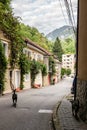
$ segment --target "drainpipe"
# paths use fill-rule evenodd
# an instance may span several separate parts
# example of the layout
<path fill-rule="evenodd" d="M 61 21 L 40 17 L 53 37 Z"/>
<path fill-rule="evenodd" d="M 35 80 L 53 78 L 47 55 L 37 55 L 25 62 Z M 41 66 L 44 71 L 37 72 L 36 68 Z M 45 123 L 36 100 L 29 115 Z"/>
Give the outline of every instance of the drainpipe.
<path fill-rule="evenodd" d="M 76 100 L 76 95 L 77 97 L 76 93 L 77 95 L 77 82 L 78 70 L 78 42 L 79 30 L 79 0 L 78 1 L 77 6 L 78 4 L 77 13 L 77 28 L 76 41 L 76 85 L 75 89 L 74 100 Z"/>

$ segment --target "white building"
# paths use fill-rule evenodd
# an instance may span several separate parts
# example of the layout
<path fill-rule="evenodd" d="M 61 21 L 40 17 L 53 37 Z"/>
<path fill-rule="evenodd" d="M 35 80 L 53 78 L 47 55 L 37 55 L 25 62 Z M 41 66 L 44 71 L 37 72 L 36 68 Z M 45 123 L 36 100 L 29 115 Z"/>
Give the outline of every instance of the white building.
<path fill-rule="evenodd" d="M 71 70 L 72 75 L 75 71 L 75 55 L 73 54 L 63 54 L 62 57 L 62 68 L 68 69 L 72 69 Z"/>

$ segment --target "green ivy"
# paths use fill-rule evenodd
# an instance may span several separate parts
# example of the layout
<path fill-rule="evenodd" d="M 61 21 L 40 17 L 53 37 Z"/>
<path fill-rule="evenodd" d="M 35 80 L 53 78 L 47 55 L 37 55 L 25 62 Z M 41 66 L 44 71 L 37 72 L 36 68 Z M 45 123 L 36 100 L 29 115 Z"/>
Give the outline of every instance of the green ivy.
<path fill-rule="evenodd" d="M 53 58 L 53 57 L 50 56 L 49 59 L 49 72 L 50 78 L 50 82 L 53 83 L 52 78 L 55 74 L 56 72 L 55 66 L 55 62 Z"/>
<path fill-rule="evenodd" d="M 31 62 L 30 68 L 31 76 L 31 82 L 32 88 L 34 83 L 37 73 L 38 74 L 40 70 L 40 64 L 37 60 L 36 62 L 34 58 Z"/>
<path fill-rule="evenodd" d="M 11 0 L 4 0 L 4 2 L 2 1 L 0 1 L 0 28 L 4 33 L 7 38 L 11 41 L 10 48 L 11 51 L 10 56 L 10 64 L 12 69 L 14 69 L 15 66 L 18 62 L 19 55 L 20 51 L 18 50 L 21 50 L 21 46 L 23 42 L 22 38 L 19 32 L 20 32 L 20 23 L 18 17 L 14 17 L 14 15 L 12 11 L 12 9 L 10 5 Z"/>
<path fill-rule="evenodd" d="M 53 57 L 50 56 L 49 59 L 49 63 L 50 75 L 53 76 L 56 72 L 55 66 L 55 62 L 53 58 Z"/>
<path fill-rule="evenodd" d="M 46 76 L 47 74 L 47 68 L 45 64 L 41 64 L 41 68 L 42 76 Z"/>
<path fill-rule="evenodd" d="M 5 74 L 7 66 L 7 61 L 4 53 L 4 49 L 3 49 L 1 41 L 0 42 L 0 92 L 2 93 L 3 92 L 5 88 L 4 88 Z"/>
<path fill-rule="evenodd" d="M 23 89 L 24 87 L 23 83 L 24 81 L 24 75 L 29 73 L 30 69 L 30 62 L 28 58 L 27 58 L 25 54 L 22 53 L 20 56 L 19 60 L 19 64 L 21 72 L 21 79 L 20 88 Z"/>

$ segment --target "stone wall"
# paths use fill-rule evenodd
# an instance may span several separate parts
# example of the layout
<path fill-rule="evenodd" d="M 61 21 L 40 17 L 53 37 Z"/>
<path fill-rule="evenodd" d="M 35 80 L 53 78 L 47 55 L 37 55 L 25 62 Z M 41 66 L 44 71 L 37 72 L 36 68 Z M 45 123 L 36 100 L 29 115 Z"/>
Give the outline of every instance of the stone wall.
<path fill-rule="evenodd" d="M 79 79 L 78 78 L 77 85 L 77 95 L 76 96 L 79 100 L 80 105 L 79 114 L 80 118 L 85 121 L 87 120 L 87 81 L 86 81 Z"/>

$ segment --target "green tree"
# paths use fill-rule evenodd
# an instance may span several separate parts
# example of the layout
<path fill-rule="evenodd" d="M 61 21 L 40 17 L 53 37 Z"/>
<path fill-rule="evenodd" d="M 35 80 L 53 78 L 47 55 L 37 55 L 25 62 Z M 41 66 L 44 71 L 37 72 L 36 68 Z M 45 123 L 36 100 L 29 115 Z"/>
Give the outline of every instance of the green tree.
<path fill-rule="evenodd" d="M 10 5 L 11 0 L 0 0 L 0 8 L 4 9 L 6 11 L 11 10 Z M 0 9 L 0 11 L 1 11 L 1 10 Z"/>
<path fill-rule="evenodd" d="M 60 62 L 61 60 L 62 62 L 62 57 L 63 51 L 60 40 L 57 36 L 55 43 L 54 41 L 53 50 L 52 49 L 53 53 L 53 54 L 57 56 Z"/>
<path fill-rule="evenodd" d="M 48 41 L 48 39 L 42 34 L 34 27 L 30 27 L 29 25 L 24 25 L 22 22 L 20 25 L 21 29 L 20 27 L 20 33 L 23 39 L 24 38 L 28 38 L 37 44 L 49 51 L 53 50 L 52 49 L 52 42 Z"/>
<path fill-rule="evenodd" d="M 66 74 L 68 77 L 71 73 L 71 69 L 67 69 L 66 72 Z"/>
<path fill-rule="evenodd" d="M 61 79 L 66 73 L 66 69 L 65 68 L 61 68 Z"/>
<path fill-rule="evenodd" d="M 68 38 L 63 41 L 61 41 L 63 50 L 65 54 L 72 54 L 70 53 L 75 54 L 76 50 L 75 45 L 75 40 L 70 38 Z"/>

